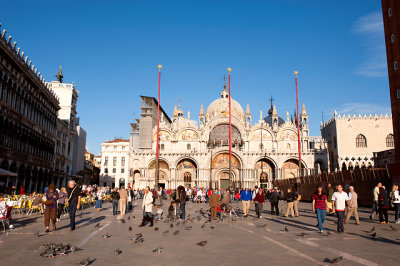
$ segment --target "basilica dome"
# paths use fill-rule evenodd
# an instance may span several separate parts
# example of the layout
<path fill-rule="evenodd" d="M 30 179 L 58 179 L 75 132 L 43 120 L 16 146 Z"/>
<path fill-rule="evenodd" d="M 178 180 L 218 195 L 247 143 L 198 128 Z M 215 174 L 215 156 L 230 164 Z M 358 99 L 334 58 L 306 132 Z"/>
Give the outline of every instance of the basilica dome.
<path fill-rule="evenodd" d="M 225 83 L 224 88 L 224 89 L 221 94 L 221 98 L 214 100 L 208 107 L 206 113 L 206 120 L 209 121 L 215 117 L 219 116 L 224 117 L 229 117 L 229 95 L 226 89 L 226 85 Z M 235 100 L 231 98 L 231 107 L 232 115 L 241 121 L 244 122 L 244 111 L 240 104 Z"/>

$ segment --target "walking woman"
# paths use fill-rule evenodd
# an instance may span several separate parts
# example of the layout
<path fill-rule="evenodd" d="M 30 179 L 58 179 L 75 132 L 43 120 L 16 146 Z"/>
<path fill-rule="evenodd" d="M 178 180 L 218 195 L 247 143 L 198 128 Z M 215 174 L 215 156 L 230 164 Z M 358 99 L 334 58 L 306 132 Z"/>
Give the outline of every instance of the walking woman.
<path fill-rule="evenodd" d="M 48 186 L 48 190 L 45 195 L 46 199 L 45 203 L 46 207 L 45 212 L 45 216 L 44 223 L 46 228 L 46 232 L 49 232 L 50 219 L 52 222 L 53 226 L 53 230 L 56 231 L 56 221 L 57 201 L 59 197 L 59 196 L 58 192 L 57 192 L 54 184 L 51 184 Z"/>
<path fill-rule="evenodd" d="M 395 212 L 395 223 L 398 224 L 400 223 L 400 216 L 399 218 L 400 210 L 400 196 L 398 188 L 398 185 L 394 184 L 392 190 L 392 201 L 394 206 Z"/>
<path fill-rule="evenodd" d="M 100 212 L 102 208 L 102 200 L 103 192 L 101 188 L 99 187 L 97 187 L 96 200 L 95 208 Z"/>
<path fill-rule="evenodd" d="M 144 191 L 144 195 L 142 204 L 143 212 L 143 218 L 142 223 L 138 226 L 142 227 L 145 226 L 149 221 L 150 223 L 150 227 L 154 226 L 153 225 L 153 218 L 152 214 L 153 198 L 152 193 L 149 186 L 146 186 L 145 190 Z"/>
<path fill-rule="evenodd" d="M 318 186 L 317 190 L 318 191 L 313 194 L 312 199 L 312 207 L 313 213 L 317 213 L 318 227 L 321 233 L 325 232 L 324 231 L 323 224 L 325 220 L 326 212 L 329 212 L 327 197 L 322 191 L 322 186 Z"/>
<path fill-rule="evenodd" d="M 61 215 L 62 211 L 63 212 L 65 205 L 65 201 L 68 195 L 65 187 L 62 187 L 59 193 L 58 205 L 57 210 L 57 221 L 60 221 Z"/>
<path fill-rule="evenodd" d="M 256 195 L 254 199 L 255 206 L 255 210 L 258 218 L 261 219 L 262 217 L 262 213 L 264 201 L 264 197 L 263 190 L 261 189 L 259 189 L 257 194 Z"/>
<path fill-rule="evenodd" d="M 388 210 L 390 206 L 390 203 L 388 194 L 385 188 L 384 187 L 380 187 L 379 189 L 378 200 L 378 205 L 379 219 L 381 224 L 389 224 L 388 219 Z"/>

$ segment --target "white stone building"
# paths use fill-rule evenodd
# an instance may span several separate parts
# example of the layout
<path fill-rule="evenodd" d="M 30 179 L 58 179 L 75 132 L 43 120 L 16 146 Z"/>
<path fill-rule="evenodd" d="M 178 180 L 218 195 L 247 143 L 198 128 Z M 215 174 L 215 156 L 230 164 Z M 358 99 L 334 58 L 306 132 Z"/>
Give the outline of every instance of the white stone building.
<path fill-rule="evenodd" d="M 122 184 L 126 187 L 132 186 L 133 180 L 132 178 L 129 178 L 129 140 L 121 139 L 116 139 L 102 143 L 101 160 L 101 164 L 99 182 L 100 185 L 116 187 L 120 187 Z"/>
<path fill-rule="evenodd" d="M 374 162 L 373 153 L 395 148 L 394 143 L 392 119 L 391 115 L 357 115 L 338 115 L 335 110 L 334 116 L 325 123 L 321 123 L 321 132 L 323 139 L 328 143 L 329 159 L 330 164 L 329 167 L 330 171 L 352 169 L 366 167 L 374 167 Z"/>
<path fill-rule="evenodd" d="M 232 167 L 231 180 L 229 180 L 228 153 L 229 149 L 228 136 L 229 127 L 228 122 L 228 94 L 225 84 L 221 96 L 210 104 L 205 112 L 201 104 L 198 124 L 190 119 L 190 111 L 185 118 L 180 106 L 175 109 L 171 120 L 162 108 L 160 118 L 160 157 L 159 164 L 160 168 L 159 181 L 160 185 L 169 188 L 175 188 L 179 185 L 192 186 L 201 186 L 223 188 L 230 186 L 237 187 L 251 187 L 258 185 L 271 187 L 274 180 L 298 176 L 299 172 L 297 136 L 297 119 L 290 119 L 287 111 L 285 120 L 278 116 L 275 105 L 271 106 L 267 116 L 263 118 L 261 110 L 259 118 L 256 122 L 252 124 L 252 117 L 248 104 L 245 112 L 240 104 L 232 98 Z M 155 183 L 155 171 L 157 119 L 157 99 L 150 97 L 141 96 L 141 115 L 137 122 L 131 124 L 130 144 L 129 148 L 130 174 L 136 188 L 142 188 L 147 185 L 154 187 Z M 309 136 L 308 117 L 304 104 L 300 115 L 302 166 L 305 175 L 314 173 L 315 169 L 324 170 L 328 167 L 326 145 L 321 138 Z M 111 156 L 103 154 L 102 158 Z"/>

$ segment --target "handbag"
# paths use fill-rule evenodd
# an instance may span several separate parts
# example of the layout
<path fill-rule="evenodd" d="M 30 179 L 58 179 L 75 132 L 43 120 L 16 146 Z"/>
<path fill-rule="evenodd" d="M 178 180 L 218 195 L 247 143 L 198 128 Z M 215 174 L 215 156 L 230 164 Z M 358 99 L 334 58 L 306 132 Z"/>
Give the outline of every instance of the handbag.
<path fill-rule="evenodd" d="M 47 197 L 44 203 L 45 204 L 43 205 L 50 206 L 54 204 L 54 200 L 53 199 L 47 200 Z M 53 194 L 50 195 L 53 196 Z"/>

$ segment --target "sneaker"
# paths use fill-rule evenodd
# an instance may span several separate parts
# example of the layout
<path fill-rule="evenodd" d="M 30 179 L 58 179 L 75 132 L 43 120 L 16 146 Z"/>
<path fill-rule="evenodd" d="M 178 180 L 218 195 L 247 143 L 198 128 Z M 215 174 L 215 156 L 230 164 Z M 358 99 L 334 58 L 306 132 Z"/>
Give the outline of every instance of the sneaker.
<path fill-rule="evenodd" d="M 324 230 L 320 230 L 320 233 L 324 233 Z"/>

